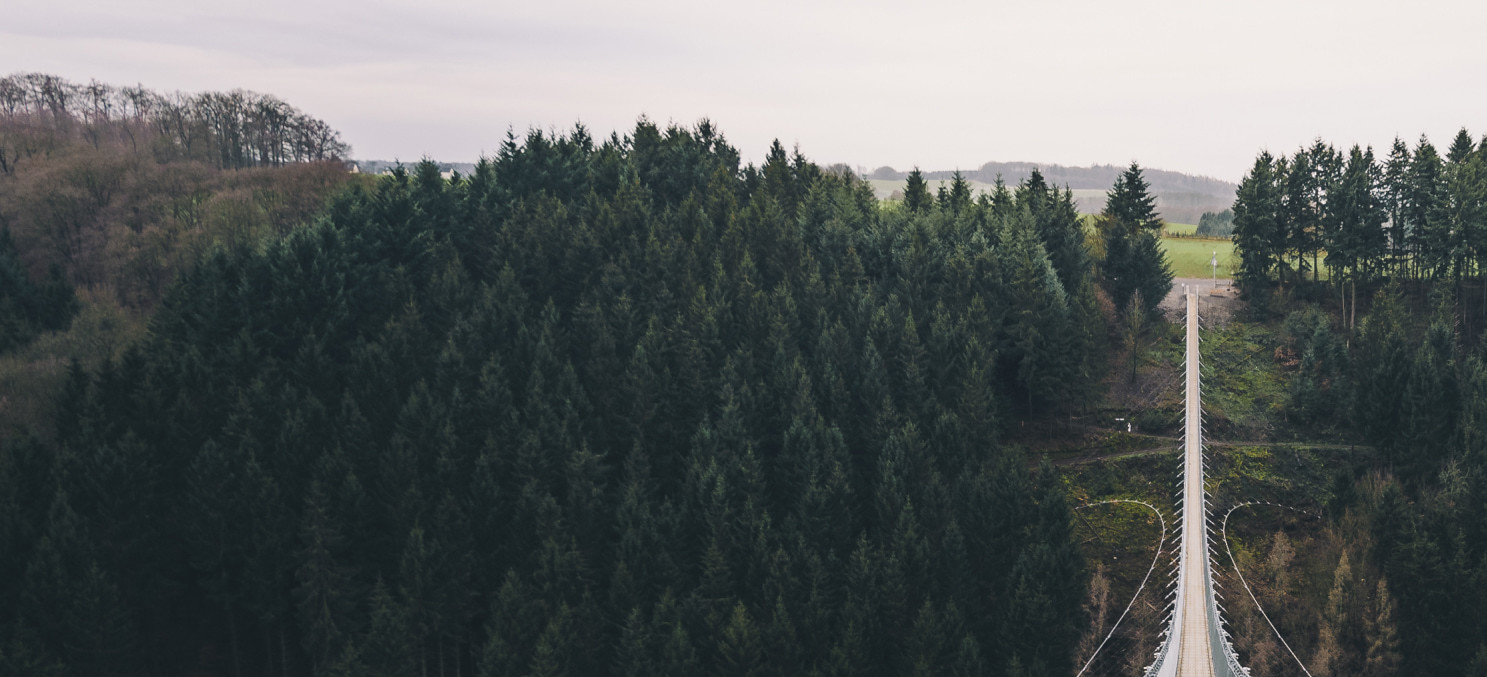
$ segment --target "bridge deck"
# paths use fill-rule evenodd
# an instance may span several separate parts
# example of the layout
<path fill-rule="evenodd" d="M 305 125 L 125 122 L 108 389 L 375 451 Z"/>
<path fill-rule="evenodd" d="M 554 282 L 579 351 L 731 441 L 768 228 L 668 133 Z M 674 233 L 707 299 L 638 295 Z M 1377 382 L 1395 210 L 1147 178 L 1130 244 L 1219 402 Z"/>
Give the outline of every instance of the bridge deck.
<path fill-rule="evenodd" d="M 1182 532 L 1182 566 L 1178 602 L 1181 606 L 1181 626 L 1178 630 L 1177 677 L 1212 677 L 1215 673 L 1207 604 L 1209 600 L 1207 573 L 1206 507 L 1202 452 L 1202 445 L 1197 295 L 1190 287 L 1187 294 L 1186 351 L 1186 400 Z"/>

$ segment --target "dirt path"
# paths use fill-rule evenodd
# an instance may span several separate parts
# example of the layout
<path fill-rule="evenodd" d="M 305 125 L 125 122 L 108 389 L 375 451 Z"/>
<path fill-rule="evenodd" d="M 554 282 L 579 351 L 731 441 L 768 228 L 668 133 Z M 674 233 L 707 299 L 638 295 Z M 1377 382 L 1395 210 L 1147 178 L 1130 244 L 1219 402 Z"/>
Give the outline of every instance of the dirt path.
<path fill-rule="evenodd" d="M 1184 285 L 1194 285 L 1200 293 L 1200 314 L 1206 326 L 1209 321 L 1219 325 L 1225 324 L 1239 304 L 1238 289 L 1232 285 L 1232 280 L 1221 278 L 1217 280 L 1216 287 L 1213 278 L 1174 278 L 1172 289 L 1158 306 L 1171 322 L 1182 322 L 1185 317 L 1185 303 L 1182 292 Z"/>
<path fill-rule="evenodd" d="M 1068 467 L 1085 465 L 1108 460 L 1118 460 L 1156 454 L 1174 454 L 1180 451 L 1181 438 L 1153 435 L 1147 435 L 1152 438 L 1171 442 L 1167 444 L 1115 451 L 1110 451 L 1092 447 L 1083 449 L 1063 450 L 1055 454 L 1043 454 L 1049 456 L 1053 465 L 1057 467 Z M 1206 445 L 1211 448 L 1256 447 L 1280 450 L 1327 450 L 1370 451 L 1371 447 L 1353 444 L 1326 442 L 1277 442 L 1257 440 L 1250 441 L 1205 439 Z M 1027 466 L 1035 469 L 1041 461 L 1042 455 L 1030 453 Z"/>

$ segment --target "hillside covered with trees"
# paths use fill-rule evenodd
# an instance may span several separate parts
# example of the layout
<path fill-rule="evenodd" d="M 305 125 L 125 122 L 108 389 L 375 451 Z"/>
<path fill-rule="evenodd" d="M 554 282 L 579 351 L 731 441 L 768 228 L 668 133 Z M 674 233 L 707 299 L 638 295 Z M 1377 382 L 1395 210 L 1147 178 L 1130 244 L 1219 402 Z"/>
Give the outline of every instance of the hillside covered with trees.
<path fill-rule="evenodd" d="M 50 435 L 51 404 L 72 359 L 90 368 L 118 355 L 144 333 L 144 326 L 177 275 L 219 245 L 247 246 L 302 226 L 324 207 L 327 198 L 353 180 L 340 160 L 349 150 L 326 124 L 272 97 L 250 93 L 161 94 L 139 87 L 118 88 L 94 82 L 82 85 L 39 73 L 0 78 L 0 441 L 12 437 L 21 425 Z"/>
<path fill-rule="evenodd" d="M 43 436 L 0 448 L 1 666 L 23 674 L 747 675 L 752 674 L 1068 674 L 1083 625 L 1084 561 L 1074 545 L 1062 481 L 1050 468 L 1034 473 L 1006 432 L 1086 406 L 1098 396 L 1108 337 L 1095 265 L 1070 194 L 1037 181 L 974 200 L 963 184 L 912 209 L 884 208 L 855 176 L 824 170 L 775 144 L 762 167 L 740 166 L 738 154 L 710 124 L 662 129 L 642 120 L 628 136 L 593 140 L 585 130 L 513 138 L 471 175 L 446 182 L 430 162 L 336 197 L 316 224 L 254 242 L 228 240 L 171 284 L 139 345 L 93 369 L 73 367 L 58 401 L 54 442 Z"/>
<path fill-rule="evenodd" d="M 1487 141 L 1476 144 L 1464 129 L 1443 156 L 1424 138 L 1412 149 L 1397 140 L 1386 158 L 1358 146 L 1341 153 L 1321 141 L 1288 157 L 1261 153 L 1240 188 L 1234 208 L 1234 239 L 1243 263 L 1238 282 L 1249 301 L 1251 318 L 1274 328 L 1268 346 L 1285 377 L 1282 410 L 1292 434 L 1344 440 L 1359 445 L 1337 468 L 1333 484 L 1314 499 L 1325 503 L 1329 517 L 1319 540 L 1330 544 L 1327 573 L 1309 592 L 1274 566 L 1302 553 L 1282 535 L 1262 546 L 1259 557 L 1260 580 L 1282 581 L 1263 602 L 1319 611 L 1315 624 L 1283 624 L 1315 674 L 1487 675 L 1487 555 L 1487 485 L 1487 359 L 1482 338 L 1483 258 L 1487 253 Z"/>

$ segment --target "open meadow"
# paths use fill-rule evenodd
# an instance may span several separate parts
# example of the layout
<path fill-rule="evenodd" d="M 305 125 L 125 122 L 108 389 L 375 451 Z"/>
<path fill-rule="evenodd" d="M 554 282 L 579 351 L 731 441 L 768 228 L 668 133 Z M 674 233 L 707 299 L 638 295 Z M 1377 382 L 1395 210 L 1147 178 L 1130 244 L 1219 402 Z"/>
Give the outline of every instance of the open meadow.
<path fill-rule="evenodd" d="M 1093 211 L 1098 209 L 1105 199 L 1107 190 L 1101 189 L 1074 189 L 1072 192 L 1082 211 Z M 879 199 L 888 199 L 894 192 L 903 190 L 905 182 L 900 180 L 866 179 Z M 994 192 L 994 184 L 973 180 L 966 180 L 975 195 Z M 948 187 L 950 181 L 939 179 L 928 179 L 927 183 L 931 193 L 937 192 L 941 186 Z M 1008 184 L 1008 190 L 1016 189 L 1016 184 Z"/>
<path fill-rule="evenodd" d="M 1210 265 L 1211 258 L 1216 254 L 1218 262 L 1218 278 L 1231 278 L 1239 262 L 1234 252 L 1233 241 L 1226 239 L 1202 239 L 1187 237 L 1178 238 L 1166 237 L 1160 241 L 1176 277 L 1211 277 L 1214 271 Z"/>

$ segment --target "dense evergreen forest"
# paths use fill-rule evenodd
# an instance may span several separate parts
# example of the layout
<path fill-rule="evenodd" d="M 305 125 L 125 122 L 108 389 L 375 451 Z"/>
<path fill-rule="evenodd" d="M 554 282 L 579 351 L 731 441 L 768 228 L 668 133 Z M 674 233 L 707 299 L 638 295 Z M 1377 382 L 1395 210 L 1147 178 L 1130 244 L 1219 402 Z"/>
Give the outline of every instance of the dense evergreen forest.
<path fill-rule="evenodd" d="M 1322 610 L 1315 653 L 1305 656 L 1315 674 L 1487 675 L 1487 429 L 1487 350 L 1481 337 L 1483 258 L 1487 253 L 1487 141 L 1477 145 L 1463 129 L 1443 158 L 1424 137 L 1413 150 L 1396 140 L 1386 160 L 1356 146 L 1343 154 L 1321 141 L 1289 158 L 1262 153 L 1242 184 L 1234 208 L 1234 240 L 1243 262 L 1238 282 L 1248 298 L 1253 319 L 1276 326 L 1275 358 L 1288 373 L 1286 414 L 1295 430 L 1310 437 L 1331 436 L 1363 444 L 1328 492 L 1328 533 L 1341 553 L 1330 585 L 1321 585 L 1315 605 Z M 1294 552 L 1282 537 L 1269 550 L 1285 562 Z M 1284 593 L 1271 601 L 1286 604 Z"/>
<path fill-rule="evenodd" d="M 822 169 L 775 143 L 762 166 L 746 165 L 711 124 L 662 129 L 642 119 L 630 134 L 596 141 L 585 130 L 511 138 L 470 175 L 444 181 L 432 163 L 338 194 L 311 226 L 249 240 L 228 238 L 179 275 L 153 313 L 147 336 L 117 359 L 69 371 L 52 428 L 0 448 L 0 667 L 8 674 L 542 675 L 1071 674 L 1086 579 L 1060 477 L 1002 440 L 1026 424 L 1065 415 L 1098 398 L 1114 308 L 1130 302 L 1102 278 L 1071 196 L 1038 176 L 975 200 L 964 181 L 905 206 L 881 205 L 862 180 Z M 1157 221 L 1138 168 L 1132 167 L 1096 241 L 1142 252 Z"/>
<path fill-rule="evenodd" d="M 1226 209 L 1218 213 L 1206 212 L 1201 215 L 1194 234 L 1199 237 L 1208 237 L 1227 238 L 1232 236 L 1234 228 L 1233 223 L 1234 215 L 1232 209 Z"/>

